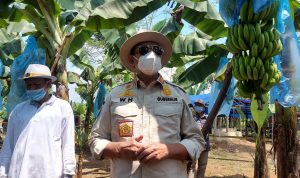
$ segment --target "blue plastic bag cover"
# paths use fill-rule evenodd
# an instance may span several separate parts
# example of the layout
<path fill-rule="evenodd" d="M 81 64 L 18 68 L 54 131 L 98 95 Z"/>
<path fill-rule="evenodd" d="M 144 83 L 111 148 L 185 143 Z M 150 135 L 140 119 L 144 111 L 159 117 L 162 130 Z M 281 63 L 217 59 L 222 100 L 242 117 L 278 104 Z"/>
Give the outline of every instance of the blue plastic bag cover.
<path fill-rule="evenodd" d="M 3 105 L 2 104 L 2 83 L 0 80 L 0 108 L 1 110 Z M 3 71 L 4 67 L 2 61 L 2 59 L 0 59 L 0 76 L 2 77 L 3 73 L 4 69 Z"/>
<path fill-rule="evenodd" d="M 45 51 L 42 49 L 38 49 L 38 47 L 36 41 L 34 37 L 30 36 L 26 41 L 26 46 L 22 54 L 15 58 L 12 65 L 10 69 L 11 79 L 11 84 L 10 91 L 8 96 L 7 105 L 7 110 L 8 114 L 11 112 L 16 105 L 26 100 L 27 98 L 25 91 L 25 84 L 23 80 L 19 80 L 19 78 L 22 78 L 29 64 L 45 64 L 46 59 L 45 55 Z"/>
<path fill-rule="evenodd" d="M 253 4 L 253 8 L 254 12 L 255 13 L 259 12 L 266 8 L 276 1 L 279 1 L 277 0 L 252 0 Z"/>
<path fill-rule="evenodd" d="M 275 61 L 281 71 L 283 75 L 282 75 L 280 83 L 271 89 L 270 100 L 272 102 L 278 100 L 280 104 L 286 107 L 293 106 L 299 106 L 300 104 L 300 46 L 297 40 L 297 36 L 295 30 L 294 24 L 292 19 L 291 14 L 290 8 L 288 0 L 280 0 L 279 3 L 279 11 L 277 15 L 277 22 L 276 26 L 277 30 L 281 33 L 281 40 L 283 44 L 283 49 L 281 55 L 274 58 Z"/>
<path fill-rule="evenodd" d="M 230 27 L 234 26 L 234 25 L 239 23 L 239 20 L 240 10 L 242 6 L 246 0 L 220 0 L 219 11 L 221 16 L 227 25 Z M 272 4 L 273 3 L 279 0 L 252 0 L 252 4 L 254 12 L 255 13 L 257 13 L 261 11 Z"/>
<path fill-rule="evenodd" d="M 230 85 L 226 94 L 226 96 L 221 106 L 217 115 L 224 114 L 224 115 L 229 116 L 231 108 L 233 103 L 235 90 L 236 87 L 235 86 L 237 82 L 238 81 L 234 78 L 232 78 L 230 84 Z M 211 91 L 211 96 L 209 102 L 208 109 L 208 113 L 210 112 L 217 98 L 222 87 L 224 82 L 215 82 L 212 84 Z M 227 62 L 228 62 L 227 58 L 221 58 L 220 63 L 218 69 L 222 68 L 220 66 L 224 65 L 225 60 Z"/>
<path fill-rule="evenodd" d="M 93 115 L 94 113 L 94 118 L 97 118 L 100 114 L 101 113 L 102 105 L 103 105 L 105 101 L 106 91 L 105 86 L 103 82 L 101 82 L 99 86 L 99 87 L 96 98 L 95 99 L 94 106 L 94 110 Z"/>
<path fill-rule="evenodd" d="M 234 25 L 239 23 L 239 19 L 240 9 L 242 5 L 245 1 L 246 0 L 220 0 L 219 8 L 219 12 L 221 16 L 227 25 L 230 27 L 234 26 Z"/>

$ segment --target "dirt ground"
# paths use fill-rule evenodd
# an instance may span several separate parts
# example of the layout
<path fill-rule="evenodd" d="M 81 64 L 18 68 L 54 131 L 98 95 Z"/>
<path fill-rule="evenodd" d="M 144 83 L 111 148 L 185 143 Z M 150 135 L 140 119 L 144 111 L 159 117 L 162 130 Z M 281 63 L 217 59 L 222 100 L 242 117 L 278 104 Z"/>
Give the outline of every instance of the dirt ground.
<path fill-rule="evenodd" d="M 208 164 L 205 176 L 208 178 L 219 178 L 223 177 L 230 178 L 249 178 L 253 177 L 254 173 L 254 163 L 255 143 L 244 138 L 233 138 L 215 137 L 211 137 L 211 150 L 209 153 L 209 157 Z M 109 178 L 109 161 L 106 160 L 102 161 L 95 161 L 90 159 L 91 155 L 87 152 L 84 157 L 83 170 L 83 178 Z M 271 145 L 268 141 L 266 145 L 270 178 L 276 178 L 275 171 L 274 161 L 272 161 L 272 157 L 273 157 L 270 153 Z"/>

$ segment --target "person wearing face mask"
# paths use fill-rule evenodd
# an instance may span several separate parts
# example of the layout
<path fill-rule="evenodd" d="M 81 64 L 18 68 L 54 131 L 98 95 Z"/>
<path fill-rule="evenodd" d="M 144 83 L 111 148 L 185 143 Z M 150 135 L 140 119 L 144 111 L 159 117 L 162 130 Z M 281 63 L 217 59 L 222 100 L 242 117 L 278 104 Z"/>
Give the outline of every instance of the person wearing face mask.
<path fill-rule="evenodd" d="M 17 105 L 12 111 L 9 116 L 7 132 L 4 143 L 0 152 L 0 177 L 19 178 L 32 178 L 36 177 L 43 178 L 71 178 L 75 173 L 76 164 L 75 155 L 74 128 L 74 117 L 72 109 L 69 103 L 50 94 L 49 90 L 56 77 L 52 76 L 50 70 L 47 66 L 39 64 L 30 64 L 26 70 L 24 76 L 20 79 L 25 82 L 26 93 L 28 100 Z"/>
<path fill-rule="evenodd" d="M 204 178 L 208 160 L 208 153 L 210 149 L 209 136 L 208 134 L 204 136 L 205 140 L 205 149 L 201 154 L 196 165 L 193 170 L 193 176 L 190 177 L 197 178 Z M 200 100 L 196 100 L 194 104 L 195 116 L 195 120 L 200 129 L 203 127 L 206 121 L 205 108 L 205 103 L 203 100 L 199 99 Z"/>
<path fill-rule="evenodd" d="M 135 74 L 134 80 L 113 88 L 107 98 L 100 115 L 95 122 L 92 131 L 89 143 L 93 156 L 98 159 L 111 159 L 111 178 L 144 178 L 148 177 L 163 178 L 187 178 L 187 163 L 190 161 L 196 161 L 201 153 L 204 149 L 204 140 L 201 132 L 194 123 L 193 117 L 188 105 L 188 98 L 183 89 L 170 82 L 165 81 L 158 71 L 167 64 L 172 52 L 172 47 L 170 42 L 165 36 L 160 33 L 152 31 L 141 31 L 125 41 L 120 50 L 120 56 L 123 66 Z"/>

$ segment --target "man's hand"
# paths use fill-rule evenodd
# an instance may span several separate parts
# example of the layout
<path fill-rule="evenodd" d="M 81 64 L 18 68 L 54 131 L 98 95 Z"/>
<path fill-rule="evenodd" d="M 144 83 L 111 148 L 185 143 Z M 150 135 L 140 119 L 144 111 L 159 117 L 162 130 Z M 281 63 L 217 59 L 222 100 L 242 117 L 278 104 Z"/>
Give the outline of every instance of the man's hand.
<path fill-rule="evenodd" d="M 151 161 L 157 161 L 161 160 L 166 159 L 168 158 L 170 154 L 170 150 L 166 144 L 165 144 L 156 143 L 152 144 L 145 146 L 141 153 L 138 155 L 137 159 L 142 163 L 146 163 Z"/>
<path fill-rule="evenodd" d="M 144 147 L 140 142 L 143 138 L 143 136 L 138 136 L 140 137 L 135 138 L 130 141 L 126 142 L 120 142 L 120 144 L 117 149 L 118 149 L 118 153 L 119 157 L 128 159 L 133 160 L 137 160 L 137 157 L 144 148 Z"/>
<path fill-rule="evenodd" d="M 143 138 L 143 136 L 139 136 L 139 137 L 134 138 L 130 141 L 122 142 L 113 142 L 109 143 L 105 149 L 103 154 L 104 158 L 123 158 L 131 160 L 136 160 L 137 158 L 137 154 L 138 156 L 143 149 L 144 151 L 144 148 L 142 144 L 140 142 Z"/>
<path fill-rule="evenodd" d="M 146 146 L 144 146 L 144 150 L 141 151 L 137 158 L 141 163 L 145 163 L 158 161 L 166 159 L 189 160 L 189 156 L 188 153 L 186 149 L 183 145 L 178 143 L 172 144 L 153 143 Z"/>

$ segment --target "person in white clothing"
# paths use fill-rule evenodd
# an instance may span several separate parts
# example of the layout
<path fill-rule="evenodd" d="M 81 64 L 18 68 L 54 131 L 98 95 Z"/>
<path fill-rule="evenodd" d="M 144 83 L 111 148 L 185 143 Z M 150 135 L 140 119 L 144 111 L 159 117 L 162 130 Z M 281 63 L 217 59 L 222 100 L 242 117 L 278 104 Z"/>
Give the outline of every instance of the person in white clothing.
<path fill-rule="evenodd" d="M 48 67 L 40 64 L 30 64 L 26 70 L 23 79 L 25 83 L 28 100 L 17 105 L 10 114 L 8 122 L 7 132 L 3 146 L 0 153 L 0 178 L 8 177 L 11 178 L 71 178 L 75 173 L 76 165 L 74 135 L 74 117 L 72 109 L 69 103 L 50 94 L 49 90 L 56 77 L 52 76 Z"/>

